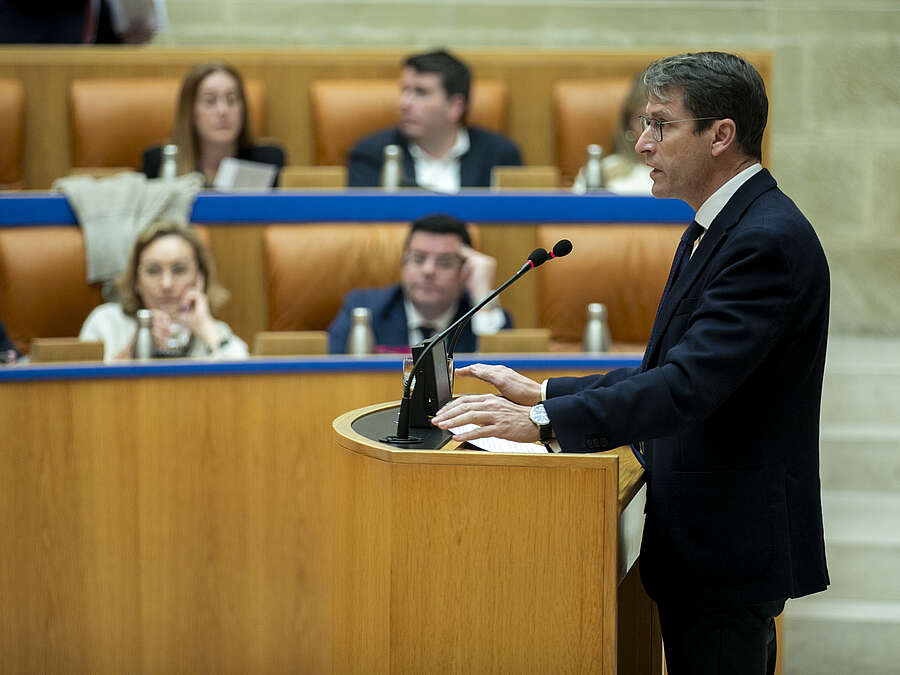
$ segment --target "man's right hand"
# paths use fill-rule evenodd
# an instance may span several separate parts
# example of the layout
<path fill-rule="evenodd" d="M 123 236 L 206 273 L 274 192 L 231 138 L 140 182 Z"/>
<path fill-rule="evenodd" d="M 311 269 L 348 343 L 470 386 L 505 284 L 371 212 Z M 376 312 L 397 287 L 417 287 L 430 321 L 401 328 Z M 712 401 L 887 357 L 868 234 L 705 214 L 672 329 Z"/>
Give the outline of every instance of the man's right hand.
<path fill-rule="evenodd" d="M 531 406 L 541 402 L 541 384 L 532 380 L 505 366 L 499 365 L 474 364 L 469 366 L 455 370 L 455 375 L 474 377 L 493 385 L 503 397 L 517 404 Z"/>

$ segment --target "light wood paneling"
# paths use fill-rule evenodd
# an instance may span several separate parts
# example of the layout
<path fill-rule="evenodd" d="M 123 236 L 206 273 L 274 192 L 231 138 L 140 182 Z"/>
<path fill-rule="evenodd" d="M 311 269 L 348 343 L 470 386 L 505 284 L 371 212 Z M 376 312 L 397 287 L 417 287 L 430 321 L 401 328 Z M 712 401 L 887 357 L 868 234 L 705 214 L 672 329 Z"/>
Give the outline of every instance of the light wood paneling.
<path fill-rule="evenodd" d="M 400 361 L 395 372 L 177 377 L 2 383 L 0 391 L 0 587 L 0 673 L 208 673 L 329 672 L 331 660 L 333 470 L 332 419 L 349 409 L 398 397 Z M 459 391 L 483 391 L 470 380 L 459 379 Z"/>
<path fill-rule="evenodd" d="M 245 77 L 264 80 L 268 94 L 268 134 L 286 147 L 290 164 L 303 165 L 314 163 L 308 86 L 317 79 L 348 77 L 397 78 L 402 60 L 409 52 L 407 48 L 372 50 L 243 50 L 186 48 L 94 46 L 90 49 L 9 47 L 0 49 L 0 77 L 21 78 L 26 91 L 25 187 L 46 189 L 54 179 L 66 174 L 71 164 L 66 90 L 70 79 L 84 77 L 183 76 L 192 65 L 205 60 L 223 59 L 237 66 Z M 461 50 L 458 54 L 470 64 L 477 78 L 505 81 L 509 94 L 509 135 L 519 144 L 527 164 L 548 165 L 555 162 L 554 123 L 551 106 L 551 89 L 556 80 L 633 75 L 654 59 L 671 51 L 579 51 L 519 49 L 485 50 Z M 771 54 L 764 52 L 744 53 L 759 69 L 766 83 L 770 82 Z"/>

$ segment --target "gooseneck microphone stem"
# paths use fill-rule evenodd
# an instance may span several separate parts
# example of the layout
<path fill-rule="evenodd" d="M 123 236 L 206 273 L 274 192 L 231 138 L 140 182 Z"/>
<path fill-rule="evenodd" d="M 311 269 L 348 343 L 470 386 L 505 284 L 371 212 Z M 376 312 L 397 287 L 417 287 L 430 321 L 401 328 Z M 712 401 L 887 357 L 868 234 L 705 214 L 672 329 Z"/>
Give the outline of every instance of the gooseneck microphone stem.
<path fill-rule="evenodd" d="M 498 288 L 493 291 L 456 321 L 439 334 L 431 339 L 414 362 L 411 372 L 405 381 L 400 407 L 396 435 L 386 437 L 385 441 L 396 444 L 413 444 L 421 442 L 420 438 L 409 436 L 411 398 L 412 384 L 419 367 L 423 360 L 437 344 L 450 334 L 455 333 L 447 354 L 448 358 L 452 356 L 454 347 L 460 330 L 472 316 L 495 298 L 510 285 L 531 269 L 545 262 L 551 256 L 544 249 L 536 249 L 518 271 Z"/>
<path fill-rule="evenodd" d="M 536 263 L 530 257 L 517 272 L 499 287 L 490 293 L 481 301 L 467 312 L 444 332 L 442 336 L 455 328 L 447 350 L 447 354 L 448 358 L 452 357 L 454 353 L 455 347 L 461 335 L 462 331 L 472 316 L 492 301 L 504 290 L 527 272 L 543 262 L 543 261 Z"/>

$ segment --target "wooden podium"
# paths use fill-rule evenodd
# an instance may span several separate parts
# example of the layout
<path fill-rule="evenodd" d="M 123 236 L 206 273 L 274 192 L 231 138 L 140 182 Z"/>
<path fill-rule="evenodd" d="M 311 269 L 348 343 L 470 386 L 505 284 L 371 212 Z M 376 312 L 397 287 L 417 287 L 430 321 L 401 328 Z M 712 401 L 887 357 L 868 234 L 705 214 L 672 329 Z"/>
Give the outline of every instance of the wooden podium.
<path fill-rule="evenodd" d="M 391 406 L 379 405 L 348 412 L 332 423 L 337 451 L 335 478 L 335 536 L 333 624 L 334 673 L 660 673 L 662 669 L 659 633 L 651 605 L 630 562 L 635 558 L 633 530 L 642 524 L 643 479 L 640 466 L 626 449 L 603 454 L 565 455 L 500 454 L 458 449 L 453 443 L 441 450 L 402 450 L 368 438 L 354 429 L 354 422 Z"/>

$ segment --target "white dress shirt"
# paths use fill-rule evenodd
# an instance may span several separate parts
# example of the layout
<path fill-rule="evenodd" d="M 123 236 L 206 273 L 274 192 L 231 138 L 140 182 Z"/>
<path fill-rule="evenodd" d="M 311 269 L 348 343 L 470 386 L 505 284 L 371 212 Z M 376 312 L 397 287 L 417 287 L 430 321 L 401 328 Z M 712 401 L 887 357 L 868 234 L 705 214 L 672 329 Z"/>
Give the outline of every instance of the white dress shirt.
<path fill-rule="evenodd" d="M 460 166 L 460 158 L 470 149 L 470 140 L 466 128 L 459 128 L 455 143 L 445 155 L 439 158 L 433 157 L 415 143 L 410 143 L 409 150 L 414 162 L 416 180 L 416 184 L 424 188 L 438 192 L 454 194 L 459 192 L 461 183 Z"/>
<path fill-rule="evenodd" d="M 447 328 L 452 322 L 458 310 L 458 303 L 456 303 L 440 316 L 433 320 L 425 320 L 409 299 L 404 296 L 404 305 L 407 318 L 409 345 L 419 344 L 423 339 L 419 326 L 428 325 L 434 328 L 436 334 Z M 487 307 L 482 309 L 473 316 L 471 322 L 472 330 L 475 335 L 494 334 L 503 328 L 506 319 L 501 307 L 491 304 Z"/>

